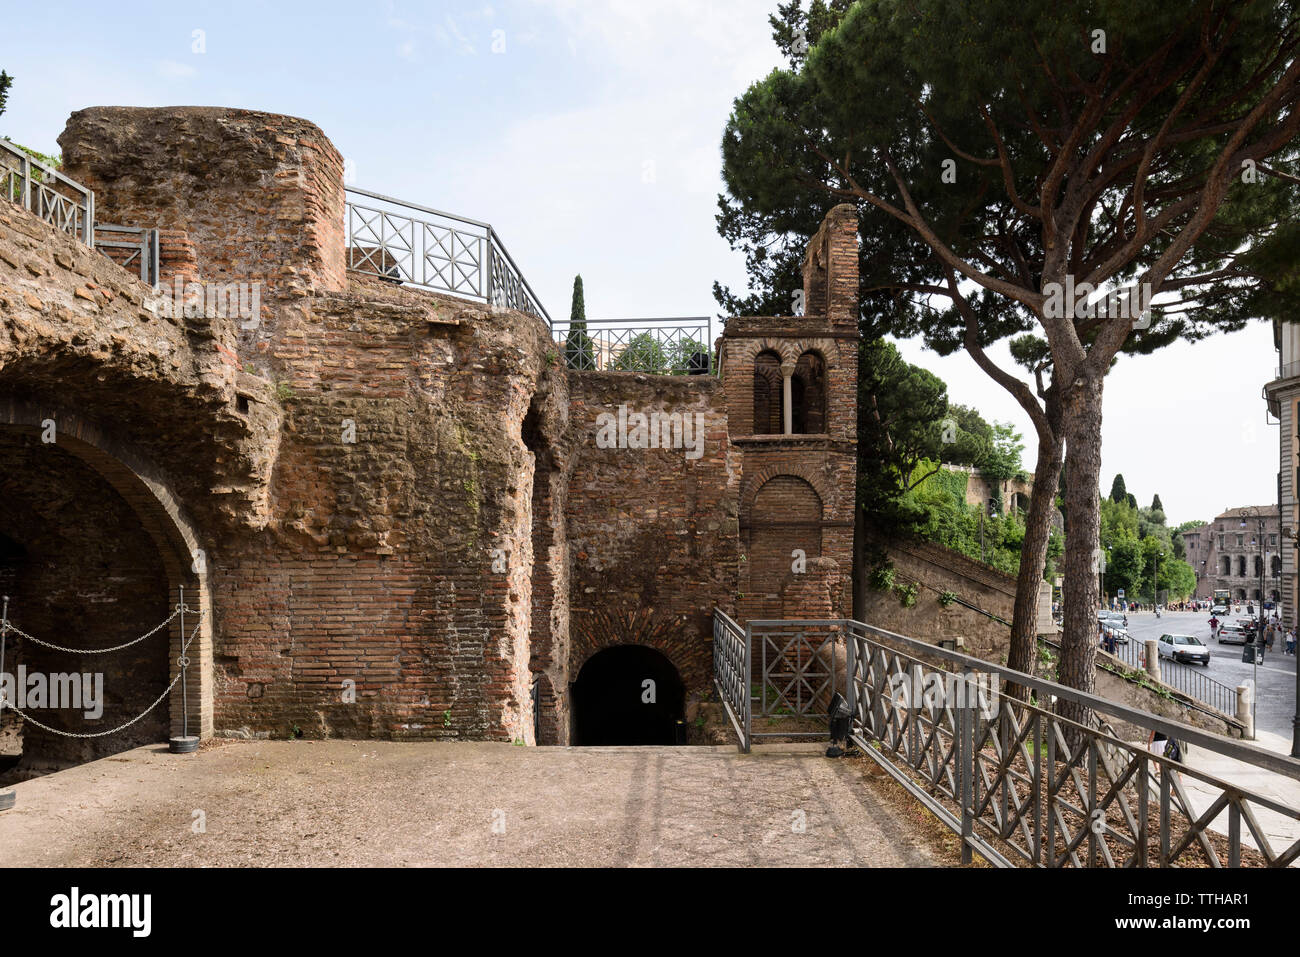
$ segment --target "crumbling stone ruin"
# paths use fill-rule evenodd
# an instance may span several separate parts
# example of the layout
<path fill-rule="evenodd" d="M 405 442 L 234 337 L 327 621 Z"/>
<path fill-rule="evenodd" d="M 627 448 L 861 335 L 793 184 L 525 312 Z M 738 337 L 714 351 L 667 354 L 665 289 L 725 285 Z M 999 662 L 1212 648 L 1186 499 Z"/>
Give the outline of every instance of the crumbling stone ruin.
<path fill-rule="evenodd" d="M 139 713 L 175 680 L 183 642 L 194 634 L 184 692 L 191 734 L 514 740 L 540 744 L 599 743 L 620 718 L 613 690 L 654 677 L 660 705 L 637 732 L 662 737 L 712 685 L 711 611 L 747 618 L 849 615 L 856 449 L 857 275 L 856 220 L 852 206 L 834 208 L 808 248 L 804 316 L 731 319 L 716 346 L 719 375 L 670 376 L 566 370 L 546 323 L 534 316 L 385 281 L 347 269 L 342 157 L 322 132 L 306 120 L 240 110 L 93 108 L 74 113 L 60 139 L 66 175 L 95 190 L 96 220 L 159 228 L 161 290 L 220 280 L 261 284 L 256 316 L 220 316 L 157 308 L 158 293 L 120 266 L 14 204 L 0 201 L 0 497 L 0 580 L 18 628 L 80 648 L 109 648 L 168 619 L 184 587 L 187 617 L 120 654 L 73 659 L 11 634 L 7 668 L 103 670 L 106 702 L 98 722 L 60 711 L 48 720 L 65 731 L 111 727 Z M 178 683 L 161 706 L 119 736 L 77 740 L 23 725 L 23 764 L 36 771 L 180 734 L 186 716 Z"/>

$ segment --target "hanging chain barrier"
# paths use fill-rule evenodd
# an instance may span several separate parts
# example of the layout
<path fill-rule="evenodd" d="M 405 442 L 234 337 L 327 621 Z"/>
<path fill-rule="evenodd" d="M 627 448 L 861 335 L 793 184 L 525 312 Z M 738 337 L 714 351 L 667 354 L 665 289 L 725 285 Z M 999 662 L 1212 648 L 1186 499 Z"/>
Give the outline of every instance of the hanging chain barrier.
<path fill-rule="evenodd" d="M 70 732 L 51 727 L 36 719 L 7 698 L 0 687 L 0 717 L 6 708 L 16 713 L 25 721 L 51 734 L 74 739 L 92 739 L 106 737 L 122 732 L 137 723 L 155 709 L 173 690 L 179 682 L 185 682 L 191 660 L 188 654 L 190 646 L 200 632 L 205 614 L 198 609 L 198 620 L 186 639 L 176 660 L 178 667 L 176 675 L 162 692 L 144 711 L 113 729 L 90 733 Z M 184 637 L 184 614 L 196 614 L 196 609 L 190 608 L 184 603 L 184 589 L 181 587 L 179 601 L 168 618 L 138 638 L 112 647 L 96 649 L 66 647 L 40 639 L 14 626 L 8 619 L 8 596 L 4 596 L 3 608 L 0 612 L 0 675 L 4 674 L 5 647 L 8 634 L 12 633 L 49 649 L 70 654 L 85 655 L 105 654 L 131 647 L 150 638 L 179 618 L 181 622 L 181 633 Z M 182 684 L 184 695 L 183 718 L 188 738 L 187 684 Z"/>

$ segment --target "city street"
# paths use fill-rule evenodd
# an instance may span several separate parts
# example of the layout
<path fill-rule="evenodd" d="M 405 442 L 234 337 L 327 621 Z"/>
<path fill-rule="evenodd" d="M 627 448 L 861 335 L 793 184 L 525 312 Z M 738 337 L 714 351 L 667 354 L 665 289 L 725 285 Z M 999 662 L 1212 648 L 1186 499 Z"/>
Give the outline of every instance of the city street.
<path fill-rule="evenodd" d="M 1243 646 L 1232 644 L 1220 644 L 1210 639 L 1209 612 L 1163 612 L 1158 620 L 1152 612 L 1128 613 L 1129 633 L 1133 641 L 1139 644 L 1149 638 L 1158 638 L 1163 634 L 1186 634 L 1195 636 L 1210 648 L 1212 656 L 1208 669 L 1191 666 L 1206 673 L 1211 679 L 1234 688 L 1253 679 L 1255 667 L 1242 661 Z M 1266 652 L 1263 665 L 1258 666 L 1259 691 L 1256 722 L 1258 731 L 1280 736 L 1290 745 L 1295 706 L 1295 657 L 1283 654 L 1280 639 L 1271 653 Z M 1127 653 L 1121 647 L 1120 656 L 1136 661 L 1137 650 Z M 1230 615 L 1222 620 L 1233 621 L 1238 617 L 1246 617 L 1243 612 L 1242 616 Z M 1167 659 L 1161 665 L 1168 667 Z"/>

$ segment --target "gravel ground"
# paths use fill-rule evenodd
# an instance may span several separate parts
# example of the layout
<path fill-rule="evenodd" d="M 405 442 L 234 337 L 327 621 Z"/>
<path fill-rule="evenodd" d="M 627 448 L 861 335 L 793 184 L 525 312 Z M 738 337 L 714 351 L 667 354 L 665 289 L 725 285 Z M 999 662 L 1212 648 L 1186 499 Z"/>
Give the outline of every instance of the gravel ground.
<path fill-rule="evenodd" d="M 150 746 L 16 785 L 17 807 L 0 814 L 0 866 L 808 866 L 932 866 L 949 862 L 932 835 L 900 813 L 896 802 L 853 761 L 830 761 L 803 745 L 777 746 L 744 756 L 733 747 L 633 748 L 525 748 L 502 744 L 399 743 L 366 741 L 221 742 L 188 756 L 169 755 L 164 746 Z"/>

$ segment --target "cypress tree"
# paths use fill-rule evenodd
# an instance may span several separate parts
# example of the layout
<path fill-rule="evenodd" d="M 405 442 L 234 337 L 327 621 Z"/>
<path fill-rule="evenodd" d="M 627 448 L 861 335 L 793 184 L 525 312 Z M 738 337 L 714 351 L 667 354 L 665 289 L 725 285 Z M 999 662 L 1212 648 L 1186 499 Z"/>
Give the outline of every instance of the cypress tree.
<path fill-rule="evenodd" d="M 565 360 L 568 368 L 576 370 L 591 370 L 597 367 L 594 345 L 587 334 L 583 281 L 581 275 L 576 275 L 574 283 L 569 327 L 565 342 Z"/>

